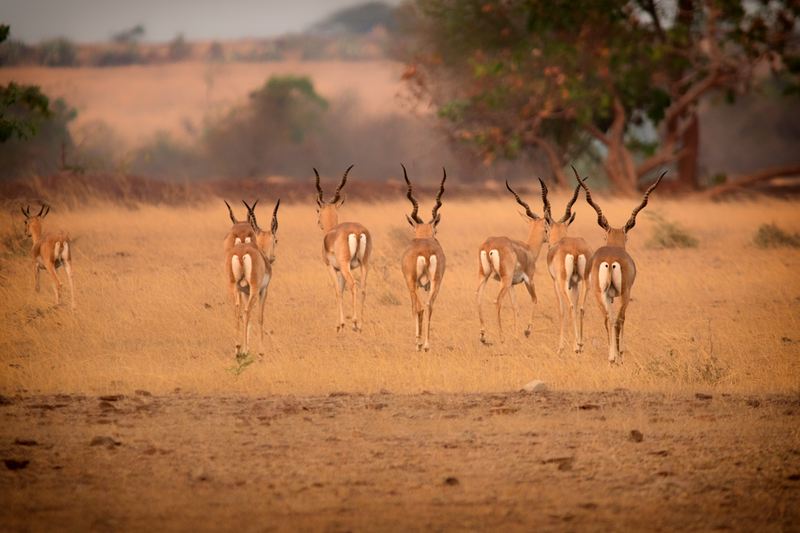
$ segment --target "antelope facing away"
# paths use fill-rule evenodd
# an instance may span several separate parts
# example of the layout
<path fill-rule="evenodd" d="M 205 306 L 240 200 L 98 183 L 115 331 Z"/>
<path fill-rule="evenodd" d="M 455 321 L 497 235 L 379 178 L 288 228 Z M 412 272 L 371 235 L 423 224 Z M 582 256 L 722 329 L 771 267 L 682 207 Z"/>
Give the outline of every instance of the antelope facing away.
<path fill-rule="evenodd" d="M 516 329 L 517 310 L 513 286 L 523 282 L 530 295 L 532 304 L 537 301 L 533 279 L 536 261 L 547 236 L 547 225 L 545 220 L 534 213 L 506 181 L 506 187 L 525 210 L 524 216 L 529 223 L 529 227 L 527 241 L 514 240 L 507 237 L 489 237 L 481 245 L 478 252 L 479 258 L 478 287 L 476 292 L 480 329 L 480 341 L 487 344 L 481 303 L 484 289 L 489 278 L 492 277 L 502 284 L 495 301 L 500 339 L 504 339 L 501 321 L 502 298 L 508 293 L 511 300 L 514 317 L 514 329 Z M 525 337 L 530 336 L 534 312 L 532 308 L 530 320 L 525 331 Z"/>
<path fill-rule="evenodd" d="M 229 287 L 235 301 L 237 316 L 237 328 L 241 328 L 240 335 L 241 342 L 236 345 L 237 353 L 248 353 L 249 329 L 251 315 L 257 297 L 259 304 L 260 342 L 263 346 L 264 322 L 264 313 L 268 287 L 272 276 L 272 265 L 275 260 L 275 250 L 277 243 L 277 235 L 278 223 L 277 214 L 280 203 L 278 198 L 273 213 L 271 227 L 269 233 L 259 228 L 254 210 L 258 200 L 251 207 L 244 202 L 248 210 L 248 219 L 256 238 L 251 242 L 240 242 L 233 244 L 227 253 L 225 262 L 229 283 Z M 242 314 L 241 296 L 247 297 Z"/>
<path fill-rule="evenodd" d="M 552 219 L 546 184 L 540 180 L 544 207 L 544 217 L 548 224 L 549 228 L 547 263 L 549 272 L 552 277 L 559 307 L 560 329 L 558 352 L 562 352 L 566 346 L 565 331 L 568 319 L 567 308 L 571 311 L 575 338 L 574 351 L 579 354 L 583 349 L 583 330 L 584 308 L 588 288 L 586 267 L 592 252 L 585 239 L 567 236 L 568 228 L 574 220 L 576 214 L 571 211 L 580 191 L 580 185 L 576 186 L 573 195 L 567 204 L 564 215 L 557 221 Z"/>
<path fill-rule="evenodd" d="M 412 310 L 415 321 L 415 335 L 417 351 L 430 349 L 430 323 L 433 305 L 440 289 L 445 270 L 446 262 L 443 250 L 435 236 L 437 226 L 440 221 L 439 209 L 442 205 L 441 199 L 446 179 L 446 172 L 443 167 L 443 176 L 430 221 L 426 223 L 418 215 L 419 204 L 413 195 L 412 186 L 405 167 L 401 164 L 407 186 L 407 196 L 413 207 L 411 214 L 406 217 L 414 232 L 414 238 L 403 254 L 401 264 L 402 272 L 411 296 Z M 418 291 L 421 288 L 426 294 L 425 303 L 421 301 Z M 422 340 L 423 322 L 424 324 L 424 344 Z M 423 321 L 427 314 L 427 322 Z"/>
<path fill-rule="evenodd" d="M 624 352 L 623 341 L 623 332 L 626 310 L 630 300 L 631 291 L 636 275 L 636 267 L 632 258 L 625 249 L 627 234 L 635 225 L 637 215 L 647 204 L 650 193 L 661 183 L 666 171 L 645 191 L 641 204 L 634 209 L 629 219 L 623 227 L 611 227 L 603 214 L 601 209 L 593 200 L 586 184 L 575 172 L 580 186 L 584 189 L 587 201 L 597 213 L 597 222 L 606 233 L 606 244 L 598 249 L 591 258 L 588 267 L 591 289 L 605 313 L 605 325 L 608 336 L 609 350 L 608 360 L 612 363 L 622 358 Z M 614 311 L 614 299 L 620 297 L 618 309 Z"/>
<path fill-rule="evenodd" d="M 248 243 L 255 242 L 256 235 L 251 223 L 247 220 L 243 221 L 239 221 L 234 214 L 232 209 L 228 202 L 224 201 L 228 209 L 230 218 L 233 224 L 229 232 L 224 241 L 224 248 L 225 252 L 229 251 L 235 244 Z"/>
<path fill-rule="evenodd" d="M 42 226 L 43 220 L 50 211 L 50 207 L 42 203 L 39 213 L 35 215 L 30 215 L 30 206 L 21 209 L 25 219 L 25 233 L 32 238 L 31 254 L 34 261 L 34 275 L 35 289 L 38 293 L 40 289 L 40 270 L 47 270 L 52 279 L 56 300 L 56 305 L 60 305 L 60 295 L 61 283 L 57 275 L 57 268 L 63 266 L 66 272 L 70 290 L 71 308 L 73 312 L 76 306 L 72 274 L 70 240 L 68 235 L 62 231 L 54 233 L 45 233 Z"/>
<path fill-rule="evenodd" d="M 346 170 L 332 200 L 328 201 L 324 200 L 318 170 L 314 168 L 316 177 L 318 224 L 324 233 L 323 244 L 323 261 L 328 268 L 333 282 L 339 311 L 339 316 L 336 331 L 344 331 L 345 319 L 343 305 L 343 294 L 345 287 L 351 292 L 353 309 L 353 331 L 361 331 L 367 278 L 372 247 L 372 239 L 366 227 L 356 222 L 338 222 L 338 211 L 345 199 L 340 193 L 346 183 L 349 171 L 353 168 L 353 164 Z M 360 281 L 354 277 L 352 271 L 360 267 Z M 361 297 L 359 306 L 358 297 L 359 293 Z"/>

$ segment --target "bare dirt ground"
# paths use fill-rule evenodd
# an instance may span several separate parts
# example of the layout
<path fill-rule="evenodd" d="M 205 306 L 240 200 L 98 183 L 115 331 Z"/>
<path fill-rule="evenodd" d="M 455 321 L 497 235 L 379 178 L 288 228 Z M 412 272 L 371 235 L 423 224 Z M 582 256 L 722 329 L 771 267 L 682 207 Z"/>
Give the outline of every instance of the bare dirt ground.
<path fill-rule="evenodd" d="M 606 393 L 396 394 L 250 397 L 174 394 L 153 396 L 143 390 L 127 396 L 95 397 L 65 395 L 4 398 L 0 411 L 0 454 L 6 465 L 0 469 L 0 522 L 9 530 L 306 530 L 564 530 L 718 530 L 765 531 L 796 530 L 800 525 L 800 397 L 636 393 L 622 389 Z"/>

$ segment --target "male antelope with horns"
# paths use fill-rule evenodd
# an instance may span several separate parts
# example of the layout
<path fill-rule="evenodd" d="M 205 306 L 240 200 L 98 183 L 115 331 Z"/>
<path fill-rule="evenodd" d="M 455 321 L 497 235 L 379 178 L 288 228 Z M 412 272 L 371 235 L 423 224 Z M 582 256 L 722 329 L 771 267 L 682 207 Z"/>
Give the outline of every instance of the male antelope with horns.
<path fill-rule="evenodd" d="M 666 171 L 647 189 L 639 206 L 634 209 L 629 219 L 623 227 L 614 227 L 610 226 L 600 207 L 594 202 L 588 187 L 573 167 L 577 180 L 585 192 L 587 201 L 596 211 L 598 224 L 606 233 L 606 244 L 595 252 L 588 265 L 591 289 L 605 313 L 605 325 L 608 336 L 609 350 L 609 362 L 613 363 L 622 357 L 624 352 L 623 341 L 623 330 L 626 310 L 630 300 L 631 291 L 636 275 L 636 267 L 632 258 L 625 249 L 628 232 L 635 226 L 637 214 L 647 205 L 649 196 L 665 176 Z M 620 303 L 616 312 L 614 312 L 614 299 L 620 297 Z"/>
<path fill-rule="evenodd" d="M 415 321 L 415 335 L 417 351 L 430 349 L 430 323 L 433 305 L 440 289 L 445 269 L 445 256 L 443 250 L 435 236 L 441 216 L 438 212 L 442 204 L 441 200 L 446 179 L 446 171 L 443 167 L 443 176 L 430 221 L 426 223 L 418 215 L 419 204 L 413 195 L 412 186 L 405 167 L 401 164 L 407 186 L 407 196 L 413 207 L 411 214 L 406 217 L 414 232 L 414 238 L 403 254 L 401 264 L 402 272 L 411 296 L 412 310 Z M 417 290 L 422 289 L 426 294 L 426 299 L 423 304 Z M 424 325 L 424 342 L 421 340 Z M 423 320 L 427 314 L 427 321 Z"/>
<path fill-rule="evenodd" d="M 269 232 L 262 230 L 258 225 L 255 213 L 255 209 L 258 199 L 251 207 L 244 203 L 248 210 L 248 220 L 255 237 L 251 242 L 240 242 L 233 244 L 227 253 L 225 265 L 229 283 L 229 287 L 235 301 L 237 316 L 237 327 L 242 328 L 240 335 L 241 342 L 236 345 L 237 353 L 247 353 L 249 345 L 249 328 L 251 315 L 257 297 L 259 304 L 260 343 L 263 347 L 264 321 L 264 313 L 268 287 L 272 277 L 272 265 L 275 260 L 278 223 L 277 214 L 280 203 L 278 198 L 273 213 L 271 227 Z M 241 299 L 243 295 L 247 297 L 243 311 L 243 320 L 241 314 Z"/>
<path fill-rule="evenodd" d="M 233 225 L 230 230 L 224 241 L 224 251 L 227 252 L 236 244 L 255 242 L 256 234 L 249 220 L 239 221 L 236 217 L 231 207 L 227 201 L 223 201 L 228 209 L 230 218 Z"/>
<path fill-rule="evenodd" d="M 530 295 L 533 306 L 537 300 L 533 279 L 536 261 L 547 236 L 547 226 L 545 220 L 534 213 L 531 209 L 510 186 L 506 180 L 506 187 L 525 210 L 524 216 L 529 223 L 528 237 L 526 241 L 513 240 L 507 237 L 489 237 L 481 245 L 478 252 L 479 282 L 476 294 L 480 328 L 480 341 L 487 344 L 481 303 L 484 289 L 490 276 L 501 282 L 501 287 L 495 301 L 500 340 L 504 339 L 501 321 L 502 298 L 508 293 L 511 300 L 514 317 L 514 329 L 516 329 L 517 309 L 513 286 L 523 282 Z M 530 320 L 525 331 L 526 338 L 531 334 L 534 309 L 532 309 Z"/>
<path fill-rule="evenodd" d="M 353 331 L 361 331 L 367 278 L 372 247 L 371 235 L 364 225 L 356 222 L 338 222 L 338 210 L 344 202 L 341 192 L 346 183 L 349 171 L 354 167 L 350 165 L 346 170 L 332 200 L 328 201 L 324 200 L 318 170 L 314 168 L 316 177 L 318 224 L 324 233 L 323 244 L 323 260 L 329 271 L 334 285 L 339 312 L 336 331 L 344 331 L 345 319 L 343 305 L 343 292 L 345 287 L 352 292 L 353 316 Z M 354 277 L 352 271 L 360 267 L 360 281 Z M 358 299 L 359 293 L 361 297 L 359 306 Z"/>
<path fill-rule="evenodd" d="M 57 275 L 57 268 L 63 266 L 66 272 L 70 290 L 71 308 L 73 312 L 76 306 L 71 264 L 71 250 L 69 237 L 65 232 L 47 233 L 43 232 L 42 221 L 50 213 L 50 207 L 43 203 L 38 214 L 31 215 L 29 206 L 21 209 L 25 219 L 25 233 L 32 238 L 31 254 L 34 261 L 34 279 L 36 292 L 40 291 L 40 270 L 47 270 L 52 279 L 56 301 L 56 305 L 60 305 L 60 293 L 61 283 Z"/>
<path fill-rule="evenodd" d="M 571 211 L 580 191 L 581 186 L 577 185 L 571 198 L 567 204 L 564 215 L 556 222 L 552 217 L 547 187 L 540 178 L 544 208 L 544 217 L 549 227 L 547 266 L 553 281 L 559 307 L 560 329 L 558 352 L 562 352 L 566 346 L 565 331 L 568 319 L 567 308 L 571 311 L 575 338 L 574 351 L 579 354 L 583 349 L 583 324 L 585 300 L 588 289 L 586 265 L 591 256 L 591 250 L 584 239 L 567 236 L 568 228 L 574 220 L 576 214 Z"/>

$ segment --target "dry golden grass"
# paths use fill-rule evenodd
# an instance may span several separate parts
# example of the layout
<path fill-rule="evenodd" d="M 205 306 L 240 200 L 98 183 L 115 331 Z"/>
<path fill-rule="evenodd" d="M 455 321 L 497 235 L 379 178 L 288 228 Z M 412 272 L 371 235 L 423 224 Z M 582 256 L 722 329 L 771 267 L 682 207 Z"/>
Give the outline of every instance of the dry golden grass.
<path fill-rule="evenodd" d="M 757 225 L 772 220 L 791 231 L 800 229 L 797 203 L 764 200 L 756 203 L 722 204 L 655 198 L 648 208 L 676 221 L 701 240 L 697 249 L 653 250 L 645 248 L 653 223 L 642 215 L 628 245 L 639 269 L 626 325 L 628 351 L 623 366 L 610 367 L 606 361 L 605 335 L 596 301 L 587 302 L 587 353 L 556 355 L 557 314 L 542 251 L 535 280 L 539 300 L 531 339 L 522 337 L 523 319 L 515 335 L 504 344 L 480 345 L 474 295 L 477 280 L 476 247 L 488 235 L 524 236 L 525 228 L 510 200 L 448 202 L 445 197 L 439 238 L 447 255 L 447 271 L 434 314 L 431 353 L 415 353 L 410 303 L 400 275 L 399 256 L 410 231 L 403 218 L 408 206 L 401 201 L 377 205 L 353 203 L 344 206 L 342 220 L 358 220 L 372 229 L 376 251 L 369 280 L 364 332 L 335 334 L 335 302 L 330 280 L 321 262 L 321 238 L 312 204 L 281 207 L 278 257 L 268 299 L 265 353 L 239 375 L 233 374 L 235 333 L 232 307 L 225 288 L 221 246 L 229 222 L 222 202 L 195 208 L 99 208 L 51 214 L 45 227 L 67 229 L 74 238 L 74 262 L 78 308 L 73 316 L 66 305 L 55 309 L 48 279 L 43 277 L 42 293 L 34 293 L 30 258 L 5 250 L 1 265 L 0 392 L 127 392 L 141 388 L 157 393 L 180 389 L 197 393 L 318 394 L 336 391 L 452 392 L 514 390 L 535 377 L 561 390 L 604 390 L 616 388 L 668 391 L 796 392 L 800 390 L 800 249 L 761 249 L 751 244 Z M 601 233 L 587 204 L 580 202 L 572 234 L 585 236 L 593 247 L 601 245 Z M 630 213 L 631 201 L 600 199 L 611 223 L 621 223 Z M 5 244 L 21 219 L 5 214 L 0 227 Z M 521 320 L 531 309 L 522 289 L 517 287 Z M 487 292 L 493 298 L 498 286 L 492 281 Z M 557 195 L 553 204 L 563 206 L 564 197 Z M 491 320 L 489 333 L 494 341 L 495 325 Z M 504 324 L 512 325 L 508 308 Z"/>
<path fill-rule="evenodd" d="M 403 65 L 389 61 L 366 61 L 354 62 L 332 61 L 284 61 L 267 63 L 217 63 L 194 62 L 159 65 L 139 65 L 110 68 L 72 68 L 16 67 L 0 69 L 0 85 L 12 81 L 40 85 L 48 96 L 63 98 L 80 112 L 72 128 L 80 134 L 81 129 L 98 121 L 105 122 L 128 145 L 138 144 L 149 139 L 158 131 L 165 131 L 179 138 L 186 136 L 188 123 L 198 129 L 206 116 L 226 112 L 233 106 L 246 100 L 248 94 L 274 75 L 303 75 L 311 77 L 318 92 L 326 98 L 334 99 L 346 95 L 355 96 L 361 105 L 359 109 L 366 113 L 388 113 L 399 110 L 400 105 L 397 95 L 404 94 L 400 76 Z"/>

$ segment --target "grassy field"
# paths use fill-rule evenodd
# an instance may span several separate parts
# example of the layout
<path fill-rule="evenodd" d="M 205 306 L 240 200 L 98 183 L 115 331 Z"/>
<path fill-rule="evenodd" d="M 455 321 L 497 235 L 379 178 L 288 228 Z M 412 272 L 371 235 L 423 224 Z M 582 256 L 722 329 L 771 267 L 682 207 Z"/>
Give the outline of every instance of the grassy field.
<path fill-rule="evenodd" d="M 333 289 L 321 259 L 321 236 L 312 202 L 281 207 L 278 257 L 267 303 L 268 338 L 251 365 L 236 373 L 234 320 L 224 281 L 222 241 L 230 222 L 222 202 L 189 208 L 142 207 L 132 210 L 101 206 L 73 211 L 52 211 L 44 228 L 64 228 L 74 239 L 74 262 L 78 310 L 72 315 L 67 306 L 55 308 L 48 278 L 43 277 L 42 293 L 34 293 L 30 258 L 17 248 L 22 215 L 3 214 L 1 230 L 5 247 L 0 265 L 0 365 L 0 393 L 129 393 L 138 388 L 161 394 L 177 389 L 204 394 L 323 394 L 335 391 L 366 392 L 475 392 L 516 390 L 531 379 L 541 379 L 557 390 L 706 391 L 755 393 L 800 392 L 800 249 L 761 250 L 751 243 L 759 223 L 774 222 L 794 232 L 800 228 L 797 203 L 773 200 L 724 204 L 654 198 L 647 209 L 680 224 L 700 240 L 696 248 L 660 250 L 644 246 L 654 230 L 654 220 L 641 214 L 628 246 L 637 263 L 638 275 L 626 324 L 628 350 L 623 366 L 610 367 L 606 361 L 605 333 L 596 301 L 588 301 L 586 353 L 556 355 L 557 321 L 555 298 L 541 252 L 535 282 L 539 298 L 532 337 L 523 337 L 524 320 L 504 344 L 480 345 L 474 296 L 477 283 L 477 247 L 487 235 L 525 236 L 526 230 L 512 200 L 465 200 L 448 202 L 445 195 L 439 239 L 447 255 L 447 271 L 434 314 L 431 353 L 415 352 L 409 298 L 400 275 L 399 256 L 411 233 L 403 217 L 409 207 L 401 201 L 375 205 L 353 202 L 343 206 L 342 220 L 358 220 L 371 229 L 375 240 L 373 269 L 369 278 L 364 332 L 335 333 L 336 310 Z M 581 199 L 572 233 L 586 237 L 594 248 L 603 239 L 592 212 Z M 600 199 L 612 225 L 628 218 L 632 201 Z M 516 288 L 522 318 L 528 315 L 530 303 L 523 288 Z M 488 310 L 498 285 L 490 281 L 485 304 Z M 489 321 L 489 336 L 496 341 L 495 321 Z M 511 311 L 505 310 L 505 325 L 511 327 Z M 562 206 L 565 198 L 556 194 L 554 206 Z"/>

